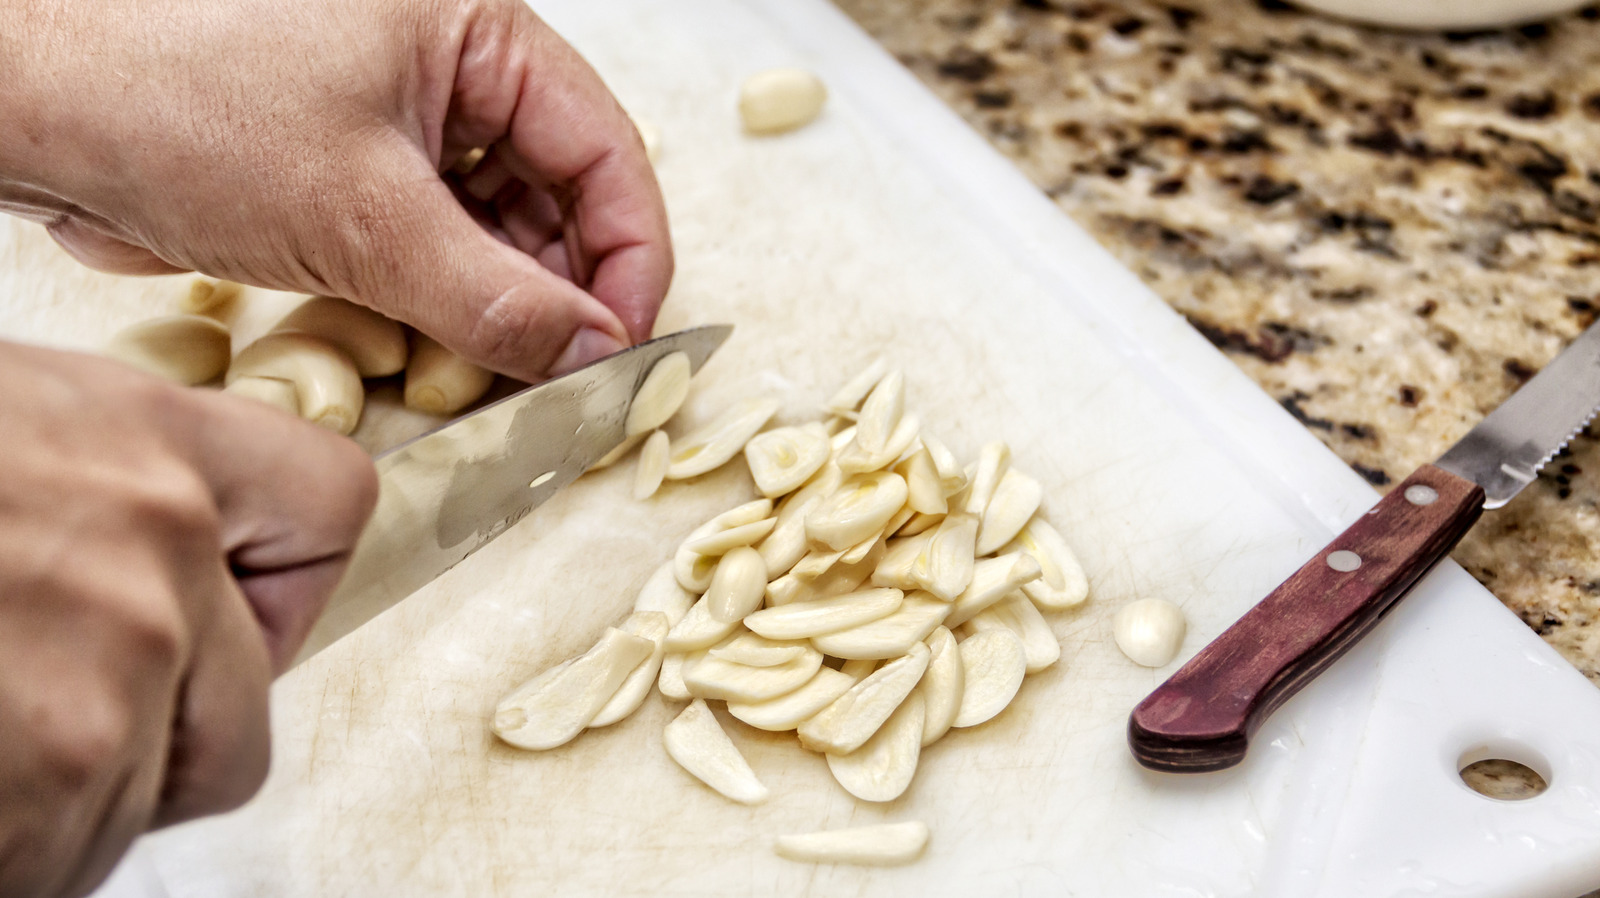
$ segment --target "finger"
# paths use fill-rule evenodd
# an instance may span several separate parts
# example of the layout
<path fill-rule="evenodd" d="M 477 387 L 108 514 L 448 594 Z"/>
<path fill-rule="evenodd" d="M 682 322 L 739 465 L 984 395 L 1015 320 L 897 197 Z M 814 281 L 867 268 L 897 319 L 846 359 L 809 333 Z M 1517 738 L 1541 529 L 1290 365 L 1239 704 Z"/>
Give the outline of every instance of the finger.
<path fill-rule="evenodd" d="M 46 225 L 48 233 L 67 253 L 84 265 L 107 273 L 129 275 L 157 275 L 181 273 L 187 270 L 167 263 L 149 250 L 112 236 L 73 216 L 62 216 Z"/>
<path fill-rule="evenodd" d="M 647 338 L 672 276 L 673 265 L 664 202 L 636 129 L 596 74 L 581 57 L 522 4 L 507 4 L 501 15 L 467 30 L 451 106 L 457 121 L 450 123 L 451 140 L 488 144 L 499 141 L 505 167 L 528 184 L 569 185 L 584 253 L 593 270 L 589 291 L 623 320 L 633 341 Z"/>

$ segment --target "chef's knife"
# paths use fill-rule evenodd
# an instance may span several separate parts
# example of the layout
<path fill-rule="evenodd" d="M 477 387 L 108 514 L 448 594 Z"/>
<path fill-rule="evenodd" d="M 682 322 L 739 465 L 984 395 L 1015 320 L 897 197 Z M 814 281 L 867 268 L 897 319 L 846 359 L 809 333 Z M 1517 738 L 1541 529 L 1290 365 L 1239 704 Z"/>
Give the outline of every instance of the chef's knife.
<path fill-rule="evenodd" d="M 385 452 L 375 459 L 381 489 L 376 509 L 354 552 L 346 573 L 295 661 L 303 661 L 395 604 L 489 543 L 622 442 L 626 415 L 636 391 L 657 360 L 675 352 L 685 352 L 696 372 L 732 331 L 731 325 L 714 325 L 687 330 L 642 343 L 563 376 L 519 392 Z"/>
<path fill-rule="evenodd" d="M 1266 717 L 1367 633 L 1426 572 L 1452 549 L 1485 509 L 1496 509 L 1512 499 L 1593 415 L 1600 404 L 1600 325 L 1591 326 L 1529 382 L 1484 419 L 1433 464 L 1422 466 L 1139 704 L 1130 716 L 1128 735 L 1133 754 L 1147 768 L 1173 772 L 1201 772 L 1228 768 L 1244 758 L 1248 740 Z"/>

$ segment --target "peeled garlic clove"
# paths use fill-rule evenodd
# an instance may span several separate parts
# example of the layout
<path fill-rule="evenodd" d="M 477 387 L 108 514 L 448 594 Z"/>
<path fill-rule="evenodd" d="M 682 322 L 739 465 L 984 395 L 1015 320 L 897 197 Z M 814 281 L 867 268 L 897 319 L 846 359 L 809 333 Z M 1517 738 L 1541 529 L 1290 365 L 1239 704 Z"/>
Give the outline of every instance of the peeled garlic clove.
<path fill-rule="evenodd" d="M 855 413 L 861 403 L 878 383 L 890 371 L 886 358 L 879 357 L 845 384 L 824 404 L 823 409 L 826 413 L 837 416 L 851 415 Z"/>
<path fill-rule="evenodd" d="M 703 599 L 712 618 L 725 623 L 735 623 L 760 607 L 766 587 L 765 566 L 758 552 L 746 545 L 732 549 L 724 554 L 715 571 Z"/>
<path fill-rule="evenodd" d="M 798 734 L 803 745 L 811 750 L 845 755 L 865 744 L 916 686 L 926 668 L 930 654 L 927 646 L 917 642 L 909 652 L 870 674 L 821 711 L 798 727 Z"/>
<path fill-rule="evenodd" d="M 914 690 L 869 740 L 859 748 L 847 754 L 830 754 L 826 756 L 829 768 L 835 779 L 847 792 L 864 801 L 883 802 L 896 799 L 908 788 L 915 774 L 920 754 L 925 722 L 925 711 L 922 697 Z"/>
<path fill-rule="evenodd" d="M 252 376 L 239 378 L 224 388 L 223 392 L 233 395 L 260 401 L 293 415 L 298 416 L 300 412 L 299 403 L 294 384 L 288 381 L 274 378 Z"/>
<path fill-rule="evenodd" d="M 609 627 L 598 643 L 588 652 L 557 670 L 534 678 L 505 697 L 497 707 L 492 726 L 496 735 L 509 744 L 523 749 L 542 750 L 562 745 L 580 733 L 617 691 L 629 674 L 655 650 L 655 642 Z"/>
<path fill-rule="evenodd" d="M 185 385 L 196 385 L 220 378 L 228 368 L 231 355 L 231 340 L 228 328 L 213 319 L 198 315 L 172 315 L 136 323 L 113 336 L 104 349 L 105 355 L 151 374 Z"/>
<path fill-rule="evenodd" d="M 692 374 L 691 363 L 687 353 L 679 351 L 664 356 L 655 363 L 638 388 L 630 404 L 625 422 L 625 434 L 629 436 L 640 433 L 646 433 L 661 427 L 678 411 L 687 396 Z"/>
<path fill-rule="evenodd" d="M 411 355 L 405 370 L 404 403 L 408 408 L 434 415 L 453 414 L 482 397 L 494 382 L 493 373 L 470 362 L 425 335 L 417 334 L 411 349 Z"/>
<path fill-rule="evenodd" d="M 756 804 L 765 800 L 769 793 L 723 730 L 704 700 L 697 699 L 689 704 L 663 731 L 663 743 L 670 757 L 689 773 L 725 797 L 742 804 Z"/>
<path fill-rule="evenodd" d="M 950 613 L 952 606 L 923 592 L 916 592 L 905 596 L 899 609 L 886 616 L 862 625 L 814 637 L 810 640 L 818 649 L 833 657 L 855 660 L 867 660 L 896 658 L 910 651 L 940 625 Z"/>
<path fill-rule="evenodd" d="M 715 534 L 756 523 L 768 517 L 772 509 L 772 502 L 768 499 L 760 499 L 736 507 L 714 517 L 694 530 L 674 554 L 674 568 L 680 585 L 692 592 L 703 593 L 708 587 L 716 565 L 717 558 L 694 551 L 689 546 Z M 747 535 L 752 531 L 744 531 L 741 535 Z"/>
<path fill-rule="evenodd" d="M 744 625 L 756 633 L 772 639 L 806 639 L 866 624 L 894 613 L 902 604 L 903 594 L 899 589 L 869 589 L 836 596 L 789 604 L 757 611 L 744 618 Z"/>
<path fill-rule="evenodd" d="M 792 131 L 810 123 L 819 116 L 827 100 L 827 90 L 821 79 L 811 72 L 796 68 L 778 68 L 763 71 L 749 77 L 742 86 L 739 99 L 739 111 L 745 130 L 752 135 L 771 135 Z"/>
<path fill-rule="evenodd" d="M 203 315 L 209 313 L 238 298 L 243 291 L 240 284 L 224 280 L 213 281 L 198 277 L 190 285 L 189 291 L 179 305 L 182 312 L 197 315 Z"/>
<path fill-rule="evenodd" d="M 806 555 L 810 544 L 805 531 L 805 515 L 837 490 L 843 479 L 842 474 L 835 465 L 825 463 L 810 481 L 786 499 L 776 513 L 777 523 L 772 532 L 758 547 L 767 565 L 769 579 L 776 579 L 788 571 Z"/>
<path fill-rule="evenodd" d="M 400 324 L 375 311 L 335 297 L 311 297 L 292 311 L 273 327 L 273 333 L 299 332 L 326 340 L 350 357 L 362 378 L 384 377 L 396 374 L 405 369 L 409 354 L 405 334 Z"/>
<path fill-rule="evenodd" d="M 928 452 L 940 481 L 943 494 L 947 497 L 954 495 L 967 486 L 968 478 L 963 468 L 953 454 L 943 443 L 927 433 L 922 433 L 920 438 L 924 448 Z"/>
<path fill-rule="evenodd" d="M 941 481 L 929 451 L 924 447 L 896 466 L 895 471 L 905 478 L 908 486 L 907 507 L 917 514 L 945 514 L 948 510 L 948 505 Z"/>
<path fill-rule="evenodd" d="M 903 373 L 896 368 L 885 375 L 863 402 L 857 421 L 854 443 L 867 453 L 874 453 L 884 450 L 904 415 L 905 399 L 905 381 Z"/>
<path fill-rule="evenodd" d="M 952 609 L 945 623 L 952 628 L 965 623 L 1012 592 L 1039 578 L 1041 574 L 1038 562 L 1027 554 L 1018 552 L 978 561 L 975 566 L 973 579 L 968 589 L 955 599 Z"/>
<path fill-rule="evenodd" d="M 774 850 L 779 856 L 792 861 L 822 864 L 844 864 L 868 866 L 897 866 L 916 860 L 924 850 L 929 837 L 928 827 L 920 822 L 907 822 L 785 836 L 775 839 Z"/>
<path fill-rule="evenodd" d="M 954 723 L 960 710 L 965 690 L 964 667 L 955 638 L 948 628 L 938 627 L 925 642 L 930 648 L 930 661 L 917 689 L 924 701 L 925 715 L 921 744 L 925 747 L 941 739 Z"/>
<path fill-rule="evenodd" d="M 976 537 L 980 520 L 971 514 L 950 514 L 944 519 L 935 530 L 926 552 L 926 571 L 919 567 L 914 573 L 926 590 L 947 601 L 953 600 L 969 586 L 974 575 Z"/>
<path fill-rule="evenodd" d="M 342 434 L 351 434 L 359 420 L 365 397 L 364 387 L 353 362 L 327 341 L 306 335 L 282 333 L 268 335 L 247 346 L 228 368 L 226 381 L 229 385 L 244 377 L 271 377 L 294 382 L 301 417 Z"/>
<path fill-rule="evenodd" d="M 880 449 L 868 451 L 860 444 L 859 437 L 835 456 L 835 460 L 842 472 L 848 475 L 880 470 L 889 467 L 913 445 L 920 430 L 920 420 L 915 414 L 906 414 L 901 419 L 888 439 Z"/>
<path fill-rule="evenodd" d="M 740 625 L 738 621 L 726 622 L 717 620 L 711 613 L 707 600 L 703 598 L 694 604 L 680 621 L 670 629 L 666 642 L 667 652 L 685 652 L 708 648 L 735 632 Z"/>
<path fill-rule="evenodd" d="M 637 464 L 633 494 L 634 500 L 641 501 L 650 497 L 658 491 L 664 479 L 670 448 L 670 440 L 664 431 L 656 430 L 646 439 Z"/>
<path fill-rule="evenodd" d="M 1022 551 L 1037 559 L 1041 568 L 1041 577 L 1023 586 L 1024 593 L 1041 609 L 1061 610 L 1078 605 L 1088 597 L 1088 584 L 1081 566 L 1072 550 L 1058 532 L 1044 520 L 1036 515 L 1003 551 Z"/>
<path fill-rule="evenodd" d="M 936 531 L 930 530 L 911 537 L 889 540 L 886 551 L 871 576 L 871 584 L 880 587 L 891 587 L 903 590 L 913 590 L 922 587 L 915 574 L 919 561 L 925 570 L 927 564 L 926 553 Z"/>
<path fill-rule="evenodd" d="M 811 647 L 803 642 L 776 640 L 752 633 L 744 633 L 723 644 L 708 649 L 708 655 L 726 661 L 751 667 L 770 667 L 782 665 L 805 656 L 811 651 Z"/>
<path fill-rule="evenodd" d="M 897 536 L 908 537 L 918 535 L 936 527 L 944 520 L 947 515 L 941 514 L 928 514 L 916 513 L 911 517 L 894 532 Z"/>
<path fill-rule="evenodd" d="M 1030 674 L 1046 669 L 1058 661 L 1061 653 L 1059 641 L 1036 607 L 1020 592 L 1013 592 L 967 621 L 967 627 L 975 633 L 997 628 L 1007 628 L 1022 640 L 1026 663 L 1026 672 Z"/>
<path fill-rule="evenodd" d="M 764 518 L 757 521 L 732 527 L 684 542 L 684 548 L 694 553 L 709 556 L 720 556 L 736 548 L 751 546 L 760 541 L 772 532 L 777 522 L 775 518 Z"/>
<path fill-rule="evenodd" d="M 805 524 L 808 537 L 835 550 L 847 549 L 874 535 L 881 533 L 885 525 L 905 503 L 907 489 L 903 478 L 890 472 L 875 472 L 846 479 L 836 493 L 821 502 L 807 514 Z"/>
<path fill-rule="evenodd" d="M 686 590 L 677 582 L 671 561 L 661 565 L 653 572 L 637 595 L 633 608 L 634 612 L 658 611 L 666 615 L 669 626 L 675 625 L 683 619 L 696 600 L 696 596 Z"/>
<path fill-rule="evenodd" d="M 1113 633 L 1117 644 L 1124 654 L 1136 663 L 1151 668 L 1163 667 L 1173 660 L 1181 648 L 1186 632 L 1186 620 L 1181 608 L 1163 599 L 1149 598 L 1135 601 L 1118 610 L 1113 619 Z"/>
<path fill-rule="evenodd" d="M 953 724 L 956 728 L 969 727 L 988 721 L 1009 705 L 1020 687 L 1026 672 L 1025 650 L 1020 639 L 1008 629 L 1001 628 L 974 634 L 963 641 L 958 646 L 964 670 L 965 686 L 960 710 Z"/>
<path fill-rule="evenodd" d="M 993 442 L 982 447 L 974 474 L 971 478 L 970 488 L 963 509 L 969 514 L 982 515 L 1000 481 L 1010 466 L 1010 449 L 1005 442 Z"/>
<path fill-rule="evenodd" d="M 1039 507 L 1043 497 L 1043 488 L 1039 481 L 1011 467 L 1002 477 L 983 513 L 977 537 L 976 552 L 978 556 L 989 555 L 1014 539 Z"/>
<path fill-rule="evenodd" d="M 648 612 L 635 612 L 617 628 L 623 632 L 651 640 L 655 647 L 651 654 L 634 668 L 612 696 L 587 724 L 588 728 L 604 727 L 629 717 L 642 703 L 656 682 L 664 654 L 665 637 L 670 628 L 666 613 Z"/>
<path fill-rule="evenodd" d="M 754 667 L 725 660 L 715 654 L 715 649 L 685 665 L 683 672 L 683 680 L 690 693 L 698 698 L 746 702 L 758 702 L 778 697 L 801 687 L 820 670 L 822 659 L 821 653 L 807 647 L 800 656 L 776 666 Z"/>
<path fill-rule="evenodd" d="M 645 433 L 640 433 L 626 438 L 613 449 L 590 466 L 587 471 L 597 471 L 608 467 L 619 461 L 649 436 Z"/>
<path fill-rule="evenodd" d="M 828 461 L 830 454 L 830 441 L 822 424 L 814 422 L 803 426 L 778 428 L 752 437 L 744 446 L 744 453 L 757 488 L 764 496 L 777 497 L 796 490 Z"/>
<path fill-rule="evenodd" d="M 679 701 L 692 699 L 683 678 L 683 670 L 688 657 L 688 653 L 674 653 L 668 652 L 663 658 L 657 682 L 658 689 L 665 698 Z"/>
<path fill-rule="evenodd" d="M 726 704 L 730 714 L 748 725 L 771 732 L 790 731 L 829 705 L 857 682 L 856 678 L 837 670 L 823 667 L 804 685 L 797 689 L 774 698 L 759 702 L 730 701 Z"/>
<path fill-rule="evenodd" d="M 667 471 L 667 479 L 681 480 L 707 473 L 732 459 L 778 410 L 779 401 L 771 399 L 748 399 L 737 403 L 724 414 L 706 426 L 676 440 Z"/>

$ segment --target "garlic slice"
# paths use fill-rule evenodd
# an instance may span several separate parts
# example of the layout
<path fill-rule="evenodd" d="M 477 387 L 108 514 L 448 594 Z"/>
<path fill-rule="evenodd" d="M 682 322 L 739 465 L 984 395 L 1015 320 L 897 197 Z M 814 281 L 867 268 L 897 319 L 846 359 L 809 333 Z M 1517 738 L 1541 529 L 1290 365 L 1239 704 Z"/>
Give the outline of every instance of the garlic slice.
<path fill-rule="evenodd" d="M 629 674 L 655 650 L 655 643 L 646 638 L 625 633 L 615 628 L 607 628 L 600 641 L 584 655 L 533 678 L 507 695 L 498 705 L 492 723 L 492 729 L 498 737 L 512 746 L 532 750 L 544 750 L 564 744 L 580 733 L 617 691 Z"/>
<path fill-rule="evenodd" d="M 795 602 L 808 601 L 817 598 L 807 582 L 791 574 L 786 574 L 768 583 L 763 604 L 768 608 L 781 607 Z"/>
<path fill-rule="evenodd" d="M 649 434 L 641 433 L 626 438 L 620 443 L 588 468 L 587 472 L 598 471 L 613 465 L 624 457 L 647 438 Z"/>
<path fill-rule="evenodd" d="M 963 508 L 969 514 L 982 515 L 1010 464 L 1010 449 L 1005 442 L 994 442 L 986 445 L 981 449 L 975 471 L 970 479 L 969 490 Z"/>
<path fill-rule="evenodd" d="M 807 655 L 811 648 L 807 643 L 800 641 L 770 639 L 754 633 L 742 633 L 730 640 L 708 650 L 707 655 L 726 661 L 751 667 L 769 667 L 782 665 Z"/>
<path fill-rule="evenodd" d="M 904 415 L 905 401 L 905 379 L 902 371 L 895 369 L 890 371 L 876 384 L 863 403 L 859 413 L 853 442 L 867 453 L 877 453 L 885 449 Z"/>
<path fill-rule="evenodd" d="M 839 666 L 839 671 L 852 677 L 857 683 L 872 673 L 879 667 L 879 661 L 875 659 L 868 660 L 846 660 Z"/>
<path fill-rule="evenodd" d="M 827 764 L 836 781 L 850 794 L 863 801 L 882 802 L 895 800 L 908 788 L 915 774 L 920 754 L 925 722 L 925 711 L 922 696 L 913 690 L 871 738 L 859 748 L 847 754 L 826 754 Z"/>
<path fill-rule="evenodd" d="M 228 328 L 214 319 L 199 315 L 184 314 L 161 317 L 140 322 L 123 329 L 113 336 L 104 349 L 105 355 L 151 374 L 185 385 L 202 384 L 222 376 L 228 369 L 231 356 L 231 338 Z"/>
<path fill-rule="evenodd" d="M 998 602 L 974 616 L 967 622 L 966 627 L 974 633 L 997 628 L 1007 628 L 1023 642 L 1027 674 L 1036 673 L 1053 665 L 1059 660 L 1061 653 L 1060 644 L 1051 628 L 1031 601 L 1022 592 L 1009 593 Z"/>
<path fill-rule="evenodd" d="M 776 579 L 786 573 L 807 554 L 810 543 L 805 531 L 805 515 L 837 490 L 843 479 L 842 473 L 832 463 L 826 463 L 807 484 L 789 496 L 777 510 L 775 528 L 758 548 L 766 562 L 769 579 Z"/>
<path fill-rule="evenodd" d="M 925 448 L 919 449 L 893 469 L 906 480 L 908 487 L 907 507 L 916 513 L 927 514 L 945 514 L 948 510 L 948 504 L 941 481 L 929 451 Z"/>
<path fill-rule="evenodd" d="M 924 431 L 920 436 L 923 447 L 929 454 L 941 483 L 941 489 L 946 497 L 956 494 L 967 486 L 968 479 L 964 469 L 951 451 L 940 441 Z"/>
<path fill-rule="evenodd" d="M 756 702 L 775 698 L 799 688 L 812 678 L 821 667 L 822 654 L 814 649 L 803 647 L 803 654 L 777 666 L 754 667 L 725 660 L 717 656 L 714 650 L 684 665 L 683 680 L 690 693 L 698 698 L 748 702 Z"/>
<path fill-rule="evenodd" d="M 862 402 L 883 377 L 888 373 L 889 365 L 885 358 L 877 357 L 868 366 L 844 384 L 823 406 L 823 411 L 831 415 L 842 416 L 854 414 Z"/>
<path fill-rule="evenodd" d="M 1025 652 L 1021 640 L 1008 629 L 1000 628 L 974 634 L 960 643 L 958 647 L 964 670 L 965 685 L 960 711 L 953 723 L 953 727 L 970 727 L 988 721 L 1009 705 L 1020 687 L 1026 672 Z"/>
<path fill-rule="evenodd" d="M 702 593 L 708 588 L 715 569 L 717 557 L 704 555 L 688 547 L 715 534 L 756 523 L 768 517 L 772 509 L 771 499 L 760 499 L 736 507 L 718 515 L 696 528 L 677 549 L 674 556 L 674 568 L 680 585 L 693 593 Z M 716 543 L 699 543 L 703 545 L 716 545 Z M 745 530 L 740 536 L 753 532 Z"/>
<path fill-rule="evenodd" d="M 224 388 L 224 393 L 260 401 L 292 415 L 299 416 L 299 403 L 294 384 L 288 381 L 275 378 L 250 376 L 239 378 Z"/>
<path fill-rule="evenodd" d="M 744 625 L 756 633 L 772 639 L 805 639 L 859 626 L 885 617 L 897 611 L 904 598 L 899 589 L 869 589 L 756 611 L 744 618 Z"/>
<path fill-rule="evenodd" d="M 683 679 L 683 670 L 688 658 L 688 653 L 676 652 L 669 652 L 664 655 L 657 682 L 657 687 L 664 698 L 680 701 L 693 699 Z"/>
<path fill-rule="evenodd" d="M 874 552 L 884 540 L 881 535 L 875 534 L 864 539 L 855 546 L 842 552 L 837 563 L 844 566 L 858 565 Z M 881 552 L 877 557 L 881 559 Z"/>
<path fill-rule="evenodd" d="M 1025 553 L 1017 552 L 981 560 L 976 563 L 972 583 L 954 602 L 945 624 L 953 628 L 965 623 L 1012 592 L 1039 578 L 1041 572 L 1037 561 Z"/>
<path fill-rule="evenodd" d="M 860 561 L 852 564 L 844 563 L 843 558 L 825 573 L 810 582 L 808 586 L 811 598 L 821 598 L 854 592 L 865 584 L 886 550 L 886 543 L 881 540 L 875 540 Z"/>
<path fill-rule="evenodd" d="M 665 424 L 680 408 L 688 394 L 692 373 L 691 362 L 686 352 L 678 351 L 662 357 L 652 367 L 636 391 L 628 408 L 624 431 L 627 436 L 653 431 Z"/>
<path fill-rule="evenodd" d="M 683 619 L 696 600 L 696 596 L 686 590 L 677 582 L 671 561 L 659 566 L 650 576 L 636 597 L 633 612 L 658 611 L 666 615 L 670 627 Z"/>
<path fill-rule="evenodd" d="M 769 793 L 723 730 L 704 700 L 697 699 L 689 704 L 663 731 L 663 743 L 670 757 L 686 771 L 725 797 L 743 804 L 756 804 L 765 800 Z"/>
<path fill-rule="evenodd" d="M 683 546 L 688 551 L 707 556 L 721 556 L 733 548 L 753 546 L 771 533 L 777 522 L 775 518 L 764 518 L 757 521 L 732 527 L 686 541 Z"/>
<path fill-rule="evenodd" d="M 751 473 L 758 490 L 765 496 L 778 497 L 796 490 L 817 472 L 828 461 L 831 452 L 828 434 L 820 421 L 801 426 L 785 427 L 755 435 L 745 445 L 743 450 Z"/>
<path fill-rule="evenodd" d="M 623 632 L 651 640 L 655 647 L 651 654 L 634 668 L 612 696 L 587 724 L 588 728 L 604 727 L 629 717 L 642 703 L 656 682 L 664 654 L 665 637 L 670 628 L 667 615 L 661 612 L 647 611 L 633 613 L 617 628 Z"/>
<path fill-rule="evenodd" d="M 1037 559 L 1041 568 L 1041 578 L 1023 585 L 1023 590 L 1036 605 L 1045 610 L 1063 610 L 1081 604 L 1088 596 L 1088 584 L 1081 566 L 1071 548 L 1057 530 L 1036 514 L 1004 552 L 1022 551 Z"/>
<path fill-rule="evenodd" d="M 741 626 L 737 620 L 730 622 L 720 621 L 713 617 L 707 599 L 703 598 L 694 604 L 680 621 L 671 627 L 666 640 L 667 652 L 685 652 L 708 648 L 735 632 Z"/>
<path fill-rule="evenodd" d="M 906 537 L 918 535 L 936 527 L 946 518 L 946 514 L 929 514 L 915 513 L 900 527 L 894 531 L 895 535 Z"/>
<path fill-rule="evenodd" d="M 709 615 L 716 621 L 733 624 L 760 607 L 766 588 L 765 566 L 758 552 L 747 546 L 740 546 L 725 553 L 718 564 L 702 600 L 706 604 Z"/>
<path fill-rule="evenodd" d="M 775 839 L 774 850 L 780 857 L 797 862 L 873 866 L 897 866 L 916 860 L 923 852 L 929 838 L 928 826 L 920 822 L 907 822 L 785 836 Z"/>
<path fill-rule="evenodd" d="M 811 638 L 812 644 L 828 655 L 849 660 L 872 660 L 896 658 L 912 650 L 945 620 L 952 606 L 924 592 L 913 592 L 903 598 L 900 608 L 886 616 L 865 624 Z"/>
<path fill-rule="evenodd" d="M 351 434 L 359 420 L 365 397 L 364 388 L 353 362 L 326 340 L 302 334 L 269 334 L 242 350 L 228 369 L 226 381 L 229 385 L 246 376 L 271 377 L 294 382 L 302 417 L 342 434 Z"/>
<path fill-rule="evenodd" d="M 447 415 L 455 413 L 481 398 L 493 383 L 495 374 L 470 362 L 425 335 L 416 333 L 405 372 L 404 401 L 406 407 L 434 415 Z"/>
<path fill-rule="evenodd" d="M 1173 660 L 1181 648 L 1186 632 L 1186 620 L 1182 611 L 1177 605 L 1163 599 L 1148 598 L 1135 601 L 1118 610 L 1113 619 L 1113 635 L 1120 650 L 1138 665 L 1154 668 L 1163 667 Z"/>
<path fill-rule="evenodd" d="M 663 482 L 670 450 L 670 441 L 665 431 L 658 430 L 651 433 L 645 441 L 637 463 L 633 493 L 633 498 L 638 501 L 648 499 L 658 491 Z"/>
<path fill-rule="evenodd" d="M 941 739 L 954 722 L 960 710 L 965 690 L 964 667 L 955 638 L 949 629 L 941 626 L 933 631 L 925 642 L 930 648 L 930 661 L 917 689 L 924 699 L 925 715 L 921 744 L 925 747 Z"/>
<path fill-rule="evenodd" d="M 927 564 L 926 553 L 937 531 L 929 530 L 915 536 L 888 540 L 886 551 L 870 577 L 873 586 L 912 590 L 921 588 L 921 584 L 915 576 L 915 572 L 919 565 L 926 570 Z"/>
<path fill-rule="evenodd" d="M 823 667 L 803 686 L 786 694 L 760 702 L 728 701 L 727 707 L 730 714 L 748 725 L 771 732 L 791 731 L 827 706 L 855 685 L 858 679 L 840 671 Z"/>
<path fill-rule="evenodd" d="M 916 441 L 921 426 L 919 418 L 913 414 L 906 414 L 901 419 L 882 448 L 872 451 L 864 449 L 859 443 L 859 439 L 850 443 L 834 457 L 836 462 L 844 474 L 864 473 L 888 468 L 906 453 Z"/>
<path fill-rule="evenodd" d="M 803 581 L 810 582 L 828 572 L 843 556 L 848 550 L 825 551 L 812 550 L 793 565 L 787 574 Z"/>
<path fill-rule="evenodd" d="M 780 403 L 774 399 L 746 399 L 734 404 L 728 411 L 707 425 L 675 440 L 666 476 L 670 480 L 680 480 L 702 475 L 719 467 L 732 459 L 778 410 Z"/>
<path fill-rule="evenodd" d="M 324 339 L 349 356 L 363 378 L 385 377 L 397 374 L 405 369 L 409 355 L 405 333 L 400 324 L 373 310 L 336 297 L 314 296 L 295 308 L 272 328 L 273 333 L 297 332 Z"/>
<path fill-rule="evenodd" d="M 1043 497 L 1043 488 L 1040 482 L 1012 467 L 1005 472 L 983 512 L 976 542 L 976 554 L 980 556 L 991 554 L 1014 539 L 1038 509 Z"/>
<path fill-rule="evenodd" d="M 907 489 L 903 477 L 889 472 L 875 472 L 846 479 L 834 494 L 821 502 L 806 515 L 805 525 L 809 539 L 837 550 L 847 549 L 874 535 L 881 533 L 885 525 L 905 503 Z"/>
<path fill-rule="evenodd" d="M 942 599 L 950 602 L 968 588 L 974 576 L 975 548 L 979 519 L 972 514 L 949 514 L 937 527 L 925 553 L 926 570 L 919 566 L 912 572 L 925 589 Z"/>
<path fill-rule="evenodd" d="M 821 711 L 798 726 L 798 734 L 803 745 L 809 749 L 826 753 L 847 754 L 865 744 L 916 686 L 926 668 L 930 653 L 928 647 L 918 642 L 905 654 L 870 674 Z"/>

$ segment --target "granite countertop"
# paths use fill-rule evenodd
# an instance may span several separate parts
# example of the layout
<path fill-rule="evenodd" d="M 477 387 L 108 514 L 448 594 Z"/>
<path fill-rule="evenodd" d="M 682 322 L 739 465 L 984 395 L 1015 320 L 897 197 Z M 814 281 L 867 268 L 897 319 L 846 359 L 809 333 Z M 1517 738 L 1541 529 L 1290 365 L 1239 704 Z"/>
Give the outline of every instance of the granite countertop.
<path fill-rule="evenodd" d="M 1435 456 L 1527 379 L 1600 314 L 1600 6 L 1541 25 L 1500 32 L 1432 35 L 1382 32 L 1309 15 L 1272 0 L 834 0 L 1009 157 L 1065 210 L 1367 480 L 1383 491 Z M 1600 434 L 1599 424 L 1578 437 L 1512 505 L 1486 514 L 1453 556 L 1592 681 L 1600 681 Z"/>

